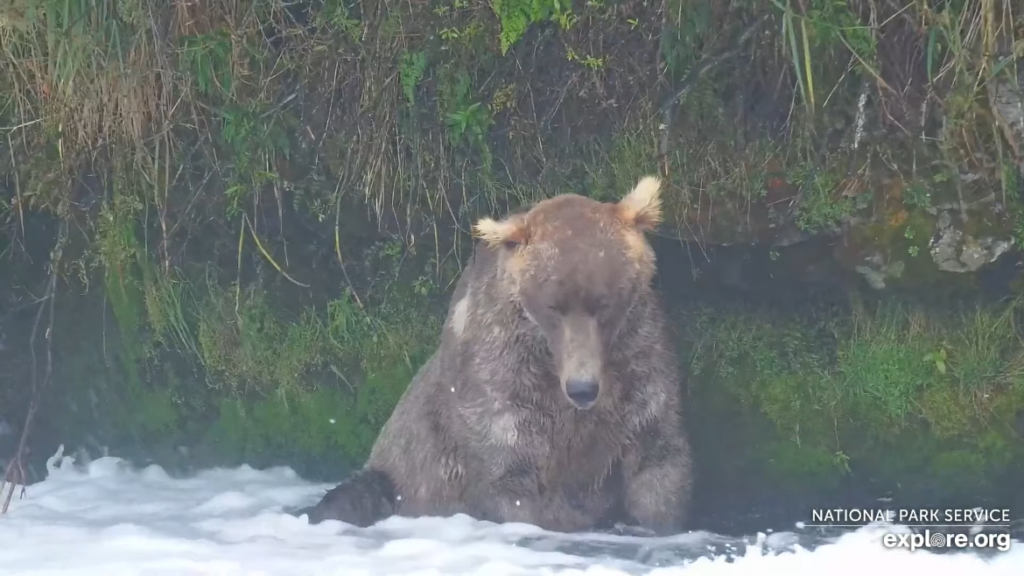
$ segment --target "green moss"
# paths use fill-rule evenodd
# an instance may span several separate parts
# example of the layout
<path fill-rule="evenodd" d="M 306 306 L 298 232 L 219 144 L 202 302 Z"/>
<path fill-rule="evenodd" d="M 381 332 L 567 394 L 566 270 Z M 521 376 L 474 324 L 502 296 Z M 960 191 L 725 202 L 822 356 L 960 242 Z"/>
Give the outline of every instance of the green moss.
<path fill-rule="evenodd" d="M 62 436 L 70 440 L 87 438 L 105 445 L 131 449 L 141 446 L 173 445 L 187 425 L 183 417 L 188 404 L 180 401 L 188 392 L 189 382 L 183 382 L 170 367 L 154 359 L 151 348 L 134 337 L 142 331 L 127 335 L 118 323 L 111 321 L 98 337 L 90 331 L 108 323 L 103 319 L 104 307 L 100 301 L 105 296 L 97 291 L 83 296 L 67 297 L 61 312 L 62 321 L 53 329 L 61 334 L 60 361 L 54 363 L 54 385 L 59 388 L 57 412 L 63 415 L 57 428 Z M 135 300 L 134 313 L 120 318 L 140 319 L 141 303 Z"/>
<path fill-rule="evenodd" d="M 414 372 L 410 365 L 398 359 L 392 359 L 392 367 L 370 372 L 355 390 L 334 385 L 300 393 L 286 393 L 264 398 L 223 399 L 219 402 L 217 419 L 206 431 L 203 444 L 211 447 L 220 460 L 256 463 L 287 461 L 304 468 L 320 471 L 343 469 L 359 465 L 368 456 L 377 435 L 408 385 Z"/>
<path fill-rule="evenodd" d="M 698 378 L 706 378 L 725 388 L 746 406 L 761 410 L 782 429 L 797 438 L 801 431 L 814 436 L 815 429 L 807 427 L 809 414 L 820 416 L 819 427 L 830 424 L 827 407 L 832 403 L 834 391 L 817 386 L 826 367 L 824 359 L 815 355 L 815 333 L 792 324 L 779 326 L 772 317 L 755 314 L 719 316 L 703 311 L 693 320 L 694 332 L 704 335 L 691 362 Z"/>
<path fill-rule="evenodd" d="M 1019 302 L 1013 302 L 969 308 L 958 314 L 927 312 L 904 305 L 884 305 L 843 314 L 786 316 L 749 310 L 698 310 L 685 316 L 691 388 L 700 390 L 702 405 L 719 416 L 709 416 L 706 426 L 715 429 L 715 420 L 732 421 L 758 414 L 770 421 L 770 429 L 749 429 L 746 442 L 759 448 L 750 456 L 762 461 L 766 475 L 781 486 L 791 482 L 828 488 L 850 471 L 877 478 L 882 484 L 922 493 L 938 486 L 956 493 L 1006 473 L 1024 455 L 1012 424 L 1024 408 L 1024 398 L 1019 391 L 1023 346 L 1012 320 L 1019 311 Z M 749 416 L 729 415 L 722 407 L 730 398 Z"/>
<path fill-rule="evenodd" d="M 216 3 L 196 7 L 168 37 L 152 37 L 169 6 L 139 11 L 138 3 L 61 5 L 47 12 L 32 0 L 8 17 L 0 75 L 0 114 L 12 140 L 0 158 L 0 215 L 21 226 L 22 213 L 49 211 L 83 231 L 83 285 L 97 265 L 110 318 L 97 313 L 75 331 L 60 368 L 80 431 L 98 423 L 138 444 L 173 444 L 208 437 L 229 457 L 363 459 L 390 410 L 436 342 L 452 268 L 465 261 L 466 231 L 473 220 L 564 191 L 616 200 L 643 175 L 665 170 L 666 234 L 727 243 L 766 240 L 794 218 L 804 230 L 822 231 L 870 204 L 878 221 L 854 234 L 853 247 L 907 262 L 902 284 L 913 287 L 970 283 L 969 275 L 941 276 L 925 252 L 934 223 L 926 208 L 959 199 L 958 173 L 983 174 L 964 199 L 996 189 L 984 166 L 999 166 L 1004 194 L 1018 185 L 1013 167 L 996 155 L 975 94 L 977 71 L 957 24 L 977 22 L 969 2 L 940 17 L 909 7 L 909 17 L 929 22 L 927 68 L 960 80 L 946 107 L 929 107 L 949 119 L 942 138 L 873 137 L 836 155 L 838 136 L 849 131 L 865 81 L 882 72 L 874 56 L 884 36 L 838 2 L 808 0 L 797 13 L 771 3 L 741 2 L 723 13 L 710 0 L 671 0 L 661 22 L 648 10 L 624 16 L 620 6 L 525 0 L 407 3 L 365 13 L 356 1 L 328 0 L 305 21 L 289 3 L 258 2 L 247 18 L 225 22 Z M 696 381 L 716 415 L 727 406 L 743 416 L 733 445 L 749 447 L 736 469 L 765 466 L 773 478 L 834 479 L 850 467 L 877 470 L 893 465 L 893 483 L 913 473 L 910 467 L 977 470 L 961 453 L 981 453 L 992 470 L 1018 457 L 1011 425 L 1024 404 L 1020 346 L 1012 317 L 982 310 L 975 323 L 890 310 L 834 319 L 707 310 L 692 343 Z M 769 11 L 787 25 L 764 28 L 750 56 L 707 71 L 680 102 L 668 150 L 659 150 L 660 98 L 746 24 Z M 969 223 L 978 233 L 1001 230 L 1005 223 L 984 216 Z M 278 274 L 299 268 L 312 289 L 297 289 Z M 916 180 L 883 191 L 878 183 L 903 170 Z M 928 127 L 937 117 L 915 118 L 885 124 Z M 656 28 L 660 59 L 642 57 Z M 209 265 L 214 282 L 198 283 L 194 267 Z M 532 26 L 537 42 L 509 56 Z M 26 238 L 23 228 L 20 246 L 44 246 L 50 238 Z M 166 63 L 154 42 L 178 47 Z M 256 231 L 237 243 L 242 220 Z M 943 448 L 920 439 L 935 436 L 950 444 Z M 891 112 L 920 107 L 894 101 Z M 646 81 L 663 73 L 669 86 Z M 807 115 L 791 109 L 803 97 Z M 913 456 L 900 443 L 920 447 Z"/>
<path fill-rule="evenodd" d="M 849 336 L 838 345 L 836 378 L 850 404 L 857 407 L 858 413 L 871 416 L 880 425 L 888 424 L 900 428 L 906 423 L 918 393 L 938 375 L 935 366 L 926 359 L 929 353 L 936 349 L 937 342 L 919 325 L 917 318 L 900 309 L 871 316 L 858 317 Z"/>
<path fill-rule="evenodd" d="M 305 387 L 306 372 L 323 358 L 323 325 L 313 310 L 307 310 L 294 323 L 286 323 L 275 314 L 263 293 L 253 290 L 247 292 L 237 303 L 230 291 L 212 289 L 199 322 L 198 339 L 204 364 L 214 378 L 212 382 L 224 386 L 229 394 L 239 394 L 251 391 L 261 394 L 299 390 Z"/>
<path fill-rule="evenodd" d="M 571 2 L 561 2 L 557 0 L 490 0 L 490 4 L 500 23 L 500 47 L 502 56 L 523 36 L 530 25 L 548 20 L 557 21 L 564 27 L 569 27 L 573 21 Z"/>
<path fill-rule="evenodd" d="M 839 173 L 834 170 L 813 170 L 803 168 L 797 171 L 795 180 L 802 188 L 802 194 L 796 221 L 800 228 L 808 232 L 817 232 L 834 228 L 846 217 L 852 214 L 858 206 L 856 198 L 844 195 L 840 183 Z"/>
<path fill-rule="evenodd" d="M 69 362 L 58 364 L 58 380 L 67 387 L 62 396 L 74 417 L 65 419 L 62 433 L 75 437 L 87 431 L 100 442 L 176 467 L 187 464 L 177 447 L 199 445 L 191 463 L 212 465 L 230 462 L 262 465 L 288 463 L 317 474 L 335 474 L 357 464 L 367 456 L 377 434 L 416 371 L 434 349 L 441 321 L 427 270 L 452 275 L 452 269 L 404 252 L 400 245 L 388 244 L 370 255 L 379 269 L 392 273 L 394 280 L 378 297 L 357 306 L 350 291 L 323 305 L 309 304 L 285 309 L 256 287 L 239 293 L 213 285 L 194 285 L 149 266 L 145 258 L 133 255 L 134 235 L 111 214 L 106 253 L 106 291 L 94 293 L 110 299 L 114 321 L 101 339 L 87 334 L 72 340 L 76 345 L 63 348 Z M 104 324 L 101 317 L 82 317 L 105 313 L 102 306 L 69 301 L 71 335 Z"/>
<path fill-rule="evenodd" d="M 956 494 L 984 493 L 988 488 L 987 464 L 984 455 L 973 450 L 961 449 L 938 452 L 931 457 L 927 471 L 933 479 L 934 484 L 941 486 L 948 492 Z"/>
<path fill-rule="evenodd" d="M 1010 467 L 1013 463 L 1014 459 L 1020 456 L 1022 450 L 1013 434 L 1006 434 L 1007 430 L 989 429 L 978 434 L 974 443 L 976 453 L 980 455 L 988 468 L 997 470 Z"/>
<path fill-rule="evenodd" d="M 845 456 L 840 453 L 834 453 L 819 447 L 802 447 L 791 441 L 778 441 L 769 445 L 764 455 L 768 481 L 798 489 L 828 491 L 837 487 L 848 470 Z"/>
<path fill-rule="evenodd" d="M 301 454 L 303 460 L 331 459 L 351 463 L 366 458 L 374 440 L 419 366 L 432 352 L 439 328 L 437 312 L 420 292 L 396 286 L 388 301 L 369 310 L 359 309 L 349 293 L 321 308 L 304 308 L 295 320 L 286 324 L 262 294 L 252 290 L 239 301 L 237 310 L 227 291 L 211 292 L 208 308 L 200 321 L 199 338 L 211 383 L 221 388 L 217 421 L 207 434 L 208 441 L 230 454 L 240 454 L 250 461 Z"/>
<path fill-rule="evenodd" d="M 940 437 L 954 437 L 960 435 L 969 430 L 974 423 L 975 411 L 961 392 L 948 382 L 938 382 L 928 387 L 923 393 L 920 400 L 920 408 L 935 434 Z"/>
<path fill-rule="evenodd" d="M 132 415 L 135 426 L 139 431 L 144 440 L 150 441 L 173 434 L 180 430 L 179 412 L 173 401 L 171 388 L 159 388 L 154 390 L 147 390 L 131 401 Z"/>
<path fill-rule="evenodd" d="M 969 394 L 989 391 L 996 387 L 1018 381 L 1024 373 L 1024 359 L 1019 357 L 1021 344 L 1014 316 L 1016 309 L 1015 304 L 1004 311 L 992 312 L 978 309 L 964 314 L 958 331 L 947 335 L 951 357 L 951 372 L 960 389 Z"/>

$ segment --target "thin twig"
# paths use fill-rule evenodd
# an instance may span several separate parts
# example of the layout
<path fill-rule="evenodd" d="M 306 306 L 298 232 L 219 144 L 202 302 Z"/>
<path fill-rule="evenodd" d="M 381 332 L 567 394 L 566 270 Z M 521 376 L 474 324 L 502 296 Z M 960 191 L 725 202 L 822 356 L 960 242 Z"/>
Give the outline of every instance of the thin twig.
<path fill-rule="evenodd" d="M 9 132 L 7 137 L 13 177 L 15 186 L 16 201 L 18 206 L 19 219 L 21 224 L 22 242 L 26 242 L 24 217 L 23 202 L 17 166 L 15 159 L 13 141 Z"/>
<path fill-rule="evenodd" d="M 16 486 L 20 483 L 22 487 L 19 497 L 24 497 L 28 479 L 23 465 L 33 421 L 51 381 L 52 371 L 52 342 L 54 319 L 54 302 L 56 298 L 56 286 L 58 269 L 66 233 L 67 222 L 63 221 L 61 227 L 61 233 L 51 254 L 51 269 L 45 294 L 36 315 L 30 338 L 30 351 L 32 359 L 31 374 L 32 394 L 25 421 L 15 454 L 7 465 L 3 480 L 0 484 L 0 495 L 5 489 L 9 490 L 0 509 L 0 516 L 7 513 Z M 49 313 L 44 337 L 46 341 L 46 366 L 41 384 L 37 378 L 36 338 L 44 309 Z"/>
<path fill-rule="evenodd" d="M 669 138 L 678 102 L 692 90 L 703 75 L 712 68 L 737 55 L 743 50 L 747 42 L 760 27 L 768 15 L 762 15 L 749 24 L 734 43 L 734 47 L 713 56 L 703 58 L 696 64 L 673 92 L 664 99 L 659 109 L 663 119 L 659 128 L 660 136 L 658 150 L 658 155 L 661 159 L 665 176 L 668 170 L 667 159 L 669 148 Z"/>
<path fill-rule="evenodd" d="M 249 229 L 251 236 L 259 251 L 266 259 L 280 274 L 293 283 L 301 287 L 308 288 L 308 284 L 301 283 L 289 275 L 273 258 L 260 241 L 255 231 L 247 214 L 243 212 L 243 218 L 245 226 Z"/>
<path fill-rule="evenodd" d="M 334 241 L 335 253 L 339 263 L 342 273 L 355 301 L 361 310 L 366 310 L 359 296 L 355 286 L 350 279 L 344 260 L 341 253 L 340 242 L 340 214 L 341 196 L 337 189 L 335 195 L 335 212 Z"/>

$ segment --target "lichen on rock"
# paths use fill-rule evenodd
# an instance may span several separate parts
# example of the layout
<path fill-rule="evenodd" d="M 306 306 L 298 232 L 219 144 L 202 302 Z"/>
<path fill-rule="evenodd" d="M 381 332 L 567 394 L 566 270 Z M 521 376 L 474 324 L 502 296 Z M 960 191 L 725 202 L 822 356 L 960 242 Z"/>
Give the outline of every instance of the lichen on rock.
<path fill-rule="evenodd" d="M 902 277 L 905 266 L 904 261 L 899 259 L 888 262 L 885 261 L 883 255 L 879 252 L 875 252 L 865 257 L 864 264 L 855 266 L 853 269 L 863 276 L 870 287 L 876 290 L 881 290 L 886 288 L 886 279 L 898 279 Z"/>
<path fill-rule="evenodd" d="M 991 263 L 1014 246 L 1014 238 L 1000 239 L 990 236 L 975 237 L 957 226 L 957 217 L 948 209 L 939 214 L 936 230 L 930 243 L 930 252 L 933 260 L 941 271 L 960 273 L 974 272 L 985 265 Z"/>
<path fill-rule="evenodd" d="M 1005 137 L 1014 151 L 1018 162 L 1019 173 L 1024 178 L 1024 72 L 1019 58 L 1011 61 L 1007 56 L 1007 64 L 1004 69 L 1016 75 L 1016 83 L 1004 76 L 995 78 L 989 86 L 990 93 L 991 107 L 997 122 L 1001 127 Z"/>

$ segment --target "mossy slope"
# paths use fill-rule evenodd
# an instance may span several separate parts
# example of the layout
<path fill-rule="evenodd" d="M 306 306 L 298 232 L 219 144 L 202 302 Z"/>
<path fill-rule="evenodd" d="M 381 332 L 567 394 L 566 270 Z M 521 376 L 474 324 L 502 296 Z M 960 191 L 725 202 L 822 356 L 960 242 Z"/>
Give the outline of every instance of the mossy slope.
<path fill-rule="evenodd" d="M 335 0 L 174 3 L 19 0 L 0 7 L 0 284 L 5 334 L 12 340 L 27 333 L 57 222 L 72 232 L 60 265 L 62 313 L 53 331 L 58 363 L 45 434 L 50 443 L 71 437 L 181 462 L 287 462 L 327 474 L 358 463 L 412 374 L 433 348 L 451 282 L 467 256 L 469 224 L 480 215 L 494 215 L 561 191 L 614 199 L 652 171 L 664 176 L 667 222 L 659 234 L 688 241 L 695 254 L 712 245 L 785 245 L 842 235 L 834 260 L 851 270 L 877 257 L 888 274 L 902 261 L 903 275 L 886 283 L 912 289 L 939 284 L 927 244 L 941 215 L 956 212 L 967 235 L 1001 238 L 1024 231 L 1013 153 L 979 79 L 1007 79 L 1016 68 L 1022 17 L 1009 2 L 806 2 L 463 0 L 410 3 Z M 1021 403 L 1012 350 L 996 347 L 1016 324 L 988 311 L 982 326 L 860 312 L 832 327 L 730 312 L 720 319 L 689 318 L 695 389 L 716 391 L 700 402 L 765 418 L 736 433 L 737 441 L 772 438 L 763 475 L 825 486 L 862 465 L 897 479 L 913 468 L 990 480 L 1017 458 L 1008 423 Z M 10 362 L 0 398 L 7 407 L 28 405 L 27 364 Z M 766 462 L 752 451 L 739 465 Z"/>

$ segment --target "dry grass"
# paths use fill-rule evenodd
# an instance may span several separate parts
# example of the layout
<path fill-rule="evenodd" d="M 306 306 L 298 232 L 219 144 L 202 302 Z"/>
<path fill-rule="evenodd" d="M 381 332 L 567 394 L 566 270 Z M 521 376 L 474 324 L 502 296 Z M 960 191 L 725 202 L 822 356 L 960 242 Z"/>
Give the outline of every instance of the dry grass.
<path fill-rule="evenodd" d="M 281 271 L 289 266 L 287 204 L 296 203 L 304 220 L 334 222 L 334 237 L 355 205 L 401 238 L 425 234 L 437 245 L 484 212 L 494 214 L 546 195 L 579 187 L 579 180 L 607 179 L 607 172 L 583 158 L 604 157 L 603 164 L 639 164 L 670 155 L 673 221 L 683 237 L 701 235 L 715 242 L 714 214 L 722 213 L 724 226 L 759 229 L 758 219 L 784 199 L 794 220 L 822 220 L 799 212 L 839 213 L 824 194 L 825 206 L 814 207 L 800 181 L 793 199 L 766 198 L 768 173 L 813 174 L 842 162 L 853 175 L 880 158 L 894 171 L 961 171 L 983 175 L 979 188 L 1002 175 L 1002 165 L 1012 151 L 989 108 L 987 90 L 993 78 L 1016 67 L 1021 16 L 1011 0 L 932 4 L 902 0 L 778 0 L 751 7 L 718 0 L 673 0 L 660 7 L 594 5 L 548 24 L 533 23 L 503 56 L 497 31 L 507 28 L 484 1 L 429 6 L 384 0 L 347 4 L 338 0 L 292 3 L 270 0 L 208 2 L 139 0 L 15 0 L 0 12 L 0 74 L 6 79 L 0 107 L 11 165 L 4 170 L 19 176 L 17 209 L 66 209 L 83 194 L 72 193 L 83 166 L 120 172 L 159 230 L 158 249 L 165 269 L 179 261 L 176 251 L 215 214 L 236 231 L 248 215 Z M 653 104 L 673 93 L 685 93 L 669 144 L 653 149 L 658 127 Z M 740 55 L 715 61 L 759 16 L 768 22 Z M 588 147 L 619 151 L 620 157 L 580 153 Z M 698 79 L 688 73 L 714 61 Z M 920 159 L 921 142 L 934 154 Z"/>

